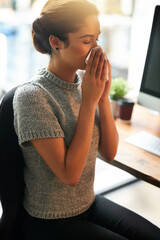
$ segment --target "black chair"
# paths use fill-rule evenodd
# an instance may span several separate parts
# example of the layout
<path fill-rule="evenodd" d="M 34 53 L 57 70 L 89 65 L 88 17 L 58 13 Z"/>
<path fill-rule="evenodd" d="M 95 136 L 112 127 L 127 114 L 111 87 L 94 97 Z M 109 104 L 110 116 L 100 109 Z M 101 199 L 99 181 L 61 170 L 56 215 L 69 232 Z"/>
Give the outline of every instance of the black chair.
<path fill-rule="evenodd" d="M 0 239 L 2 240 L 19 239 L 23 239 L 23 236 L 21 235 L 20 228 L 21 219 L 23 218 L 22 213 L 23 215 L 23 206 L 22 206 L 24 190 L 24 179 L 23 177 L 24 161 L 21 150 L 18 144 L 18 139 L 14 129 L 13 122 L 13 98 L 16 88 L 14 88 L 7 93 L 4 97 L 1 104 L 0 109 L 0 198 L 2 206 L 3 212 L 2 216 L 0 220 Z"/>

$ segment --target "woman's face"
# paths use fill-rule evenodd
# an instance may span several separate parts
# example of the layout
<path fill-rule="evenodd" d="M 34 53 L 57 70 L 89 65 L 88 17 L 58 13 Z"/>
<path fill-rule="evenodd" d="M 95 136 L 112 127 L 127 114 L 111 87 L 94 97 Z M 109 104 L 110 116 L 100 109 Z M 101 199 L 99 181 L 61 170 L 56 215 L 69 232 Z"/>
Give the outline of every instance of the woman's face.
<path fill-rule="evenodd" d="M 63 61 L 69 66 L 74 68 L 75 70 L 80 69 L 85 69 L 86 67 L 85 60 L 89 52 L 92 48 L 97 46 L 97 42 L 100 32 L 100 24 L 97 16 L 95 15 L 90 15 L 92 16 L 87 17 L 84 22 L 76 33 L 69 33 L 68 36 L 68 40 L 69 44 L 66 49 L 65 46 L 60 52 L 62 62 Z"/>

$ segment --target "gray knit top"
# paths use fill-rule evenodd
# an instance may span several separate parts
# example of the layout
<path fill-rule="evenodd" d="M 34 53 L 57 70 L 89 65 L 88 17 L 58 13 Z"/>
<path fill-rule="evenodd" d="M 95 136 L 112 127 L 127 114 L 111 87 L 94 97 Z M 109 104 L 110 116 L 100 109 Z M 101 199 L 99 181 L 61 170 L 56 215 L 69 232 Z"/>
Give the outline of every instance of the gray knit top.
<path fill-rule="evenodd" d="M 99 136 L 99 121 L 98 114 L 96 111 L 92 140 L 88 157 L 78 184 L 75 187 L 66 185 L 58 179 L 38 153 L 30 142 L 31 139 L 44 138 L 52 138 L 63 137 L 67 148 L 68 147 L 73 137 L 75 130 L 81 102 L 81 80 L 77 73 L 75 80 L 75 83 L 69 83 L 62 80 L 50 72 L 42 68 L 35 77 L 29 82 L 19 86 L 15 93 L 13 102 L 14 114 L 14 125 L 24 157 L 25 163 L 24 175 L 25 185 L 24 207 L 30 215 L 38 218 L 49 219 L 54 219 L 71 217 L 80 214 L 89 208 L 94 199 L 94 191 L 93 187 L 95 167 L 95 162 L 98 150 Z"/>

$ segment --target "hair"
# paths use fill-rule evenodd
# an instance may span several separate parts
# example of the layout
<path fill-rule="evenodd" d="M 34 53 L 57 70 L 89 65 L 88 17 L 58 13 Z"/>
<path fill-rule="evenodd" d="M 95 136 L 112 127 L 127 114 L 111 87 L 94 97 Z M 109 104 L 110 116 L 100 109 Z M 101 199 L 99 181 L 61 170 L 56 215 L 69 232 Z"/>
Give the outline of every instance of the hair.
<path fill-rule="evenodd" d="M 79 27 L 84 22 L 85 18 L 91 15 L 98 15 L 99 13 L 98 9 L 94 4 L 87 0 L 48 0 L 44 6 L 40 14 L 40 17 L 35 20 L 32 25 L 31 31 L 32 35 L 33 44 L 36 50 L 44 54 L 52 55 L 52 49 L 49 42 L 49 35 L 53 35 L 62 41 L 68 44 L 68 33 L 72 33 L 78 31 Z"/>

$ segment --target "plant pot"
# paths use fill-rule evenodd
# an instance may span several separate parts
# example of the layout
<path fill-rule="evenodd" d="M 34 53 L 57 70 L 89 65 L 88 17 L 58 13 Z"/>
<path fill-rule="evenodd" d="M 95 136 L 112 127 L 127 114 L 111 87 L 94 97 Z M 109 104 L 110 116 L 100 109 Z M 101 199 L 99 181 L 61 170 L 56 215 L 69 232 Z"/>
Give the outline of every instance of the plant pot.
<path fill-rule="evenodd" d="M 132 114 L 134 105 L 134 101 L 130 99 L 119 99 L 117 102 L 118 107 L 117 105 L 118 110 L 117 108 L 118 113 L 118 117 L 122 120 L 126 121 L 130 121 L 131 119 Z"/>
<path fill-rule="evenodd" d="M 115 100 L 110 99 L 110 103 L 112 114 L 114 118 L 114 119 L 118 117 L 119 113 L 118 108 L 118 102 L 119 101 Z"/>

